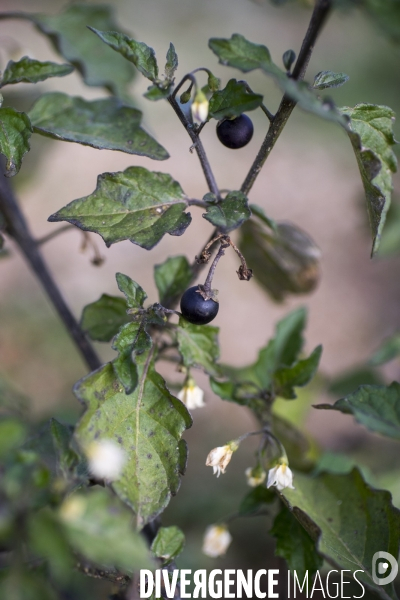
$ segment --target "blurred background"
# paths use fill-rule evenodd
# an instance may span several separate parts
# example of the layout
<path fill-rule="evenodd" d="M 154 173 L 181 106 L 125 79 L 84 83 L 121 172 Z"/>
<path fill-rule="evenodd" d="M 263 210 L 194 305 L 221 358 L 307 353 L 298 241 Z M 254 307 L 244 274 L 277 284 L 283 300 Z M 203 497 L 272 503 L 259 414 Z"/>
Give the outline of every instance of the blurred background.
<path fill-rule="evenodd" d="M 214 283 L 219 292 L 220 310 L 214 324 L 220 327 L 221 361 L 238 366 L 252 362 L 273 333 L 276 321 L 296 306 L 307 305 L 309 313 L 305 350 L 310 351 L 321 342 L 324 348 L 318 381 L 302 392 L 298 401 L 281 403 L 280 411 L 315 438 L 322 450 L 347 454 L 364 465 L 371 478 L 382 476 L 382 463 L 387 471 L 385 484 L 397 492 L 396 501 L 400 507 L 399 477 L 396 470 L 396 446 L 354 425 L 352 417 L 312 409 L 310 405 L 339 398 L 326 394 L 326 382 L 367 361 L 384 338 L 400 328 L 400 258 L 370 259 L 371 242 L 358 167 L 349 140 L 342 129 L 296 109 L 250 194 L 250 202 L 259 204 L 272 219 L 292 221 L 310 234 L 322 251 L 322 275 L 319 287 L 309 296 L 295 297 L 276 305 L 254 281 L 238 281 L 236 255 L 228 253 L 217 269 Z M 187 536 L 187 550 L 178 564 L 191 568 L 260 568 L 271 554 L 274 542 L 260 531 L 268 531 L 268 518 L 235 521 L 230 528 L 235 539 L 225 558 L 214 561 L 201 555 L 201 537 L 206 525 L 233 513 L 248 489 L 243 470 L 254 463 L 255 444 L 248 440 L 237 452 L 226 474 L 217 481 L 203 463 L 209 450 L 257 426 L 244 408 L 225 403 L 211 393 L 205 375 L 195 372 L 198 383 L 206 392 L 206 407 L 195 411 L 193 428 L 185 435 L 190 447 L 189 466 L 180 491 L 165 514 L 164 524 L 179 524 Z M 196 67 L 206 66 L 225 83 L 232 77 L 242 78 L 238 71 L 219 65 L 207 45 L 209 37 L 227 37 L 239 32 L 253 42 L 267 45 L 276 64 L 281 64 L 281 55 L 290 47 L 298 53 L 311 13 L 310 6 L 289 3 L 279 7 L 266 2 L 245 0 L 111 0 L 117 22 L 136 39 L 153 47 L 161 65 L 171 40 L 179 56 L 178 80 Z M 134 164 L 172 174 L 189 197 L 200 198 L 208 191 L 196 155 L 189 152 L 190 140 L 167 102 L 151 103 L 142 97 L 149 83 L 138 75 L 131 88 L 136 104 L 144 113 L 144 127 L 169 151 L 171 158 L 164 162 L 32 136 L 32 150 L 25 158 L 19 175 L 11 180 L 36 238 L 50 234 L 59 225 L 46 222 L 48 216 L 72 200 L 92 193 L 99 173 L 122 170 Z M 87 370 L 40 286 L 9 239 L 9 256 L 0 259 L 0 374 L 31 400 L 33 414 L 44 420 L 53 414 L 66 422 L 74 422 L 82 410 L 72 392 L 72 386 Z M 118 295 L 114 274 L 121 270 L 144 287 L 151 303 L 157 301 L 152 268 L 170 256 L 185 254 L 191 262 L 209 235 L 211 225 L 202 218 L 202 209 L 192 208 L 193 223 L 183 237 L 165 236 L 151 253 L 125 241 L 107 249 L 99 236 L 90 234 L 105 262 L 99 267 L 92 265 L 93 249 L 82 251 L 83 233 L 72 229 L 43 245 L 44 256 L 69 305 L 79 319 L 83 307 L 105 293 Z M 386 104 L 399 112 L 399 50 L 358 11 L 334 13 L 318 41 L 307 72 L 308 81 L 322 69 L 348 73 L 350 82 L 330 94 L 338 106 L 353 106 L 359 102 Z M 216 137 L 214 120 L 205 127 L 202 138 L 220 188 L 239 189 L 265 134 L 268 122 L 260 110 L 250 114 L 256 128 L 252 142 L 237 152 L 223 147 Z M 2 64 L 26 54 L 35 59 L 61 62 L 46 39 L 25 21 L 0 21 L 0 48 Z M 5 104 L 27 110 L 44 91 L 56 90 L 93 99 L 106 95 L 101 89 L 85 87 L 77 73 L 35 85 L 23 84 L 5 91 Z M 1 0 L 1 10 L 58 13 L 65 4 L 61 0 Z M 264 103 L 274 113 L 282 96 L 272 81 L 255 71 L 246 77 L 253 90 L 264 95 Z M 387 382 L 398 378 L 399 364 L 395 361 L 384 367 L 380 373 Z M 184 376 L 160 364 L 160 371 L 171 382 L 180 385 Z M 107 344 L 95 347 L 106 362 L 114 354 Z"/>

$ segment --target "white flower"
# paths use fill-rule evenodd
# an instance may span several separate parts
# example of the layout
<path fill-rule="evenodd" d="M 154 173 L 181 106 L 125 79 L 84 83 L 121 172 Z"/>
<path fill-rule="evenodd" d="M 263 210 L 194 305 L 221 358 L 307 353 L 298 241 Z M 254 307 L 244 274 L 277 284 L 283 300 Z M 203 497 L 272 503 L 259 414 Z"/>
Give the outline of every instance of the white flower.
<path fill-rule="evenodd" d="M 115 442 L 108 439 L 104 439 L 99 441 L 93 442 L 86 448 L 86 453 L 89 463 L 89 469 L 92 475 L 98 479 L 105 479 L 109 481 L 113 481 L 119 478 L 126 461 L 126 452 Z"/>
<path fill-rule="evenodd" d="M 231 459 L 233 452 L 237 450 L 238 444 L 235 440 L 222 447 L 218 447 L 210 451 L 207 457 L 206 462 L 206 466 L 210 466 L 213 467 L 213 473 L 217 475 L 218 478 L 221 473 L 225 473 L 225 470 Z"/>
<path fill-rule="evenodd" d="M 191 410 L 204 406 L 205 404 L 203 400 L 204 396 L 203 390 L 196 385 L 195 381 L 192 378 L 188 378 L 178 395 L 178 399 L 182 401 L 186 406 L 190 410 Z"/>
<path fill-rule="evenodd" d="M 207 120 L 208 114 L 209 103 L 204 93 L 200 89 L 196 94 L 191 106 L 191 110 L 193 119 L 201 123 Z"/>
<path fill-rule="evenodd" d="M 259 464 L 254 468 L 250 467 L 246 469 L 245 473 L 247 480 L 248 485 L 252 487 L 256 487 L 264 482 L 266 477 L 266 473 Z"/>
<path fill-rule="evenodd" d="M 232 538 L 226 526 L 221 524 L 222 525 L 213 525 L 208 527 L 204 535 L 202 551 L 208 556 L 215 557 L 225 554 L 232 540 Z"/>
<path fill-rule="evenodd" d="M 286 488 L 295 489 L 293 485 L 293 475 L 291 470 L 285 462 L 281 462 L 274 467 L 269 470 L 267 484 L 267 488 L 275 485 L 279 491 L 281 491 Z"/>

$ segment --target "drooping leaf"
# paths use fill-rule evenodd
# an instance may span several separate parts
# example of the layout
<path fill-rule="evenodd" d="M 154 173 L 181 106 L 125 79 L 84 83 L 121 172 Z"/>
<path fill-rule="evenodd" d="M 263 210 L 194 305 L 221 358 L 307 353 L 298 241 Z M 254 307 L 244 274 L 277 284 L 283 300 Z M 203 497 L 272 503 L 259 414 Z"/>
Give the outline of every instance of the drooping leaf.
<path fill-rule="evenodd" d="M 357 578 L 384 600 L 396 599 L 393 583 L 382 586 L 375 584 L 373 578 L 373 556 L 376 552 L 385 551 L 397 557 L 399 545 L 400 521 L 400 512 L 392 506 L 390 493 L 373 489 L 364 482 L 359 472 L 355 469 L 351 473 L 342 475 L 322 474 L 313 478 L 297 473 L 294 480 L 295 490 L 285 489 L 283 495 L 290 509 L 313 540 L 318 540 L 317 545 L 318 552 L 336 568 L 354 572 L 358 569 Z"/>
<path fill-rule="evenodd" d="M 186 367 L 197 367 L 201 368 L 210 375 L 216 376 L 220 373 L 217 363 L 219 356 L 218 334 L 219 328 L 207 325 L 193 325 L 181 317 L 179 320 L 179 325 L 177 329 L 177 334 L 178 346 L 183 362 Z"/>
<path fill-rule="evenodd" d="M 82 313 L 81 322 L 81 327 L 90 338 L 97 341 L 108 342 L 117 334 L 121 326 L 129 322 L 129 318 L 126 313 L 128 306 L 124 298 L 103 294 L 97 301 L 85 306 Z"/>
<path fill-rule="evenodd" d="M 312 292 L 318 283 L 320 274 L 319 260 L 320 256 L 320 251 L 313 240 L 303 231 L 290 223 L 278 222 L 275 230 L 270 230 L 251 219 L 243 224 L 240 231 L 239 247 L 245 256 L 248 263 L 252 267 L 254 277 L 273 299 L 280 302 L 289 294 L 302 294 Z"/>
<path fill-rule="evenodd" d="M 27 56 L 25 56 L 17 62 L 9 61 L 4 71 L 0 80 L 0 87 L 10 84 L 15 84 L 20 82 L 31 83 L 37 83 L 51 77 L 61 77 L 70 74 L 74 69 L 73 65 L 65 64 L 59 64 L 51 62 L 42 62 L 32 59 Z"/>
<path fill-rule="evenodd" d="M 336 88 L 341 86 L 345 84 L 349 80 L 349 76 L 344 73 L 336 73 L 332 71 L 321 71 L 316 75 L 314 79 L 313 88 L 316 89 L 321 90 L 329 88 Z"/>
<path fill-rule="evenodd" d="M 114 339 L 112 347 L 119 353 L 118 357 L 112 362 L 115 374 L 124 387 L 127 394 L 133 392 L 138 382 L 138 376 L 136 364 L 133 360 L 132 353 L 136 356 L 151 348 L 152 342 L 151 338 L 145 328 L 145 320 L 128 323 L 124 325 Z"/>
<path fill-rule="evenodd" d="M 70 544 L 80 555 L 100 566 L 120 569 L 125 573 L 130 574 L 141 568 L 151 568 L 152 566 L 144 538 L 132 528 L 132 514 L 119 500 L 111 495 L 107 489 L 90 489 L 83 493 L 77 493 L 68 497 L 60 507 L 58 515 Z"/>
<path fill-rule="evenodd" d="M 174 46 L 171 42 L 166 56 L 165 74 L 166 78 L 170 80 L 174 77 L 175 72 L 178 66 L 178 57 Z"/>
<path fill-rule="evenodd" d="M 384 340 L 379 348 L 375 352 L 369 361 L 369 364 L 375 366 L 384 364 L 400 356 L 400 333 L 397 333 L 392 336 Z"/>
<path fill-rule="evenodd" d="M 155 556 L 167 561 L 171 560 L 178 556 L 182 552 L 185 542 L 185 537 L 181 529 L 175 526 L 168 527 L 160 527 L 154 540 L 151 546 L 151 549 Z"/>
<path fill-rule="evenodd" d="M 161 304 L 168 306 L 172 300 L 184 292 L 191 282 L 192 274 L 190 264 L 185 256 L 169 257 L 165 262 L 159 265 L 155 265 L 154 270 L 154 278 L 158 291 Z"/>
<path fill-rule="evenodd" d="M 139 382 L 134 392 L 129 394 L 118 384 L 112 366 L 108 364 L 80 381 L 75 388 L 76 395 L 84 403 L 86 410 L 77 426 L 76 435 L 78 442 L 83 446 L 99 438 L 111 439 L 120 444 L 127 454 L 127 460 L 120 478 L 111 485 L 120 498 L 136 511 L 138 528 L 153 519 L 166 507 L 172 494 L 176 493 L 180 485 L 179 472 L 181 465 L 181 455 L 178 443 L 185 428 L 190 427 L 191 419 L 186 407 L 169 393 L 162 377 L 155 371 L 151 351 L 136 357 Z"/>
<path fill-rule="evenodd" d="M 101 235 L 107 246 L 126 239 L 148 250 L 154 247 L 166 233 L 173 235 L 182 235 L 191 221 L 190 213 L 184 213 L 187 203 L 181 187 L 169 174 L 152 172 L 142 167 L 130 167 L 123 172 L 105 173 L 98 177 L 96 190 L 90 195 L 73 201 L 56 213 L 49 217 L 49 221 L 67 221 L 87 231 L 92 231 Z"/>
<path fill-rule="evenodd" d="M 400 440 L 400 383 L 394 382 L 389 386 L 377 386 L 367 385 L 361 386 L 358 390 L 344 398 L 340 399 L 332 405 L 326 404 L 315 405 L 315 408 L 332 410 L 336 410 L 348 414 L 353 414 L 357 421 L 372 431 Z"/>
<path fill-rule="evenodd" d="M 259 94 L 252 93 L 247 91 L 246 83 L 231 79 L 223 90 L 214 92 L 209 101 L 209 116 L 219 120 L 225 118 L 229 118 L 238 116 L 245 112 L 254 110 L 262 104 L 263 96 Z"/>
<path fill-rule="evenodd" d="M 323 561 L 317 552 L 315 540 L 313 540 L 304 528 L 294 516 L 290 510 L 283 505 L 281 509 L 275 518 L 273 526 L 270 532 L 272 536 L 276 538 L 276 544 L 275 555 L 279 556 L 285 559 L 290 571 L 296 571 L 299 580 L 302 581 L 308 571 L 310 579 L 314 578 L 315 573 L 322 565 Z"/>
<path fill-rule="evenodd" d="M 377 371 L 371 368 L 365 367 L 360 367 L 354 369 L 348 370 L 334 378 L 329 384 L 327 391 L 330 394 L 336 396 L 345 396 L 352 393 L 359 387 L 366 384 L 373 385 L 383 385 L 384 381 Z"/>
<path fill-rule="evenodd" d="M 139 284 L 131 279 L 130 277 L 121 273 L 117 273 L 116 276 L 117 285 L 120 290 L 126 297 L 126 302 L 128 307 L 134 309 L 141 309 L 143 306 L 143 304 L 147 298 L 147 294 Z"/>
<path fill-rule="evenodd" d="M 32 133 L 32 127 L 29 118 L 25 113 L 17 111 L 9 107 L 0 107 L 0 153 L 6 157 L 6 167 L 5 176 L 11 177 L 17 174 L 20 169 L 23 157 L 30 149 L 29 141 Z"/>
<path fill-rule="evenodd" d="M 89 27 L 102 41 L 129 61 L 133 63 L 138 70 L 147 78 L 154 82 L 158 77 L 158 68 L 154 50 L 142 42 L 138 42 L 124 34 L 113 31 L 101 31 L 92 27 Z"/>
<path fill-rule="evenodd" d="M 23 17 L 33 22 L 41 32 L 47 35 L 57 51 L 77 68 L 87 85 L 104 87 L 112 93 L 120 97 L 126 96 L 128 86 L 134 75 L 134 70 L 132 66 L 104 45 L 88 30 L 87 25 L 105 30 L 112 30 L 117 28 L 113 15 L 112 8 L 106 5 L 97 5 L 80 2 L 75 2 L 66 7 L 64 11 L 55 15 L 48 15 L 21 13 Z"/>
<path fill-rule="evenodd" d="M 298 361 L 295 365 L 278 369 L 275 373 L 274 380 L 277 396 L 288 399 L 292 399 L 296 398 L 295 387 L 302 387 L 308 384 L 314 376 L 318 368 L 320 359 L 322 352 L 322 346 L 320 345 L 312 352 L 308 358 Z"/>
<path fill-rule="evenodd" d="M 227 233 L 241 226 L 252 215 L 248 205 L 247 197 L 241 191 L 233 191 L 228 193 L 226 197 L 222 201 L 217 204 L 207 206 L 207 212 L 202 216 L 208 221 L 225 233 Z"/>
<path fill-rule="evenodd" d="M 89 101 L 79 97 L 72 97 L 60 92 L 51 92 L 40 97 L 34 105 L 29 113 L 30 118 L 35 132 L 59 140 L 78 143 L 95 148 L 112 150 L 149 157 L 155 160 L 164 160 L 169 157 L 168 152 L 146 132 L 140 126 L 142 115 L 141 111 L 125 105 L 116 98 L 111 98 Z"/>
<path fill-rule="evenodd" d="M 355 153 L 366 196 L 368 213 L 373 241 L 372 256 L 376 253 L 379 247 L 382 231 L 390 204 L 392 187 L 392 175 L 397 169 L 397 160 L 392 148 L 395 143 L 393 135 L 394 114 L 393 110 L 385 106 L 369 104 L 359 104 L 353 108 L 347 107 L 339 109 L 350 119 L 346 129 Z"/>

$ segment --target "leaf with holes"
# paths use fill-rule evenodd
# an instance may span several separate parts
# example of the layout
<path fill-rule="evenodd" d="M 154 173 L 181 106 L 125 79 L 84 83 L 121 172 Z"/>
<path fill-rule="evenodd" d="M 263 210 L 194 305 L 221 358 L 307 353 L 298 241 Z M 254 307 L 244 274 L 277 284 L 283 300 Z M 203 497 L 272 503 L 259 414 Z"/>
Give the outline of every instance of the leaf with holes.
<path fill-rule="evenodd" d="M 151 350 L 136 357 L 138 373 L 138 385 L 133 393 L 127 395 L 116 379 L 111 363 L 105 366 L 81 380 L 75 387 L 75 393 L 86 409 L 76 428 L 76 439 L 83 448 L 96 439 L 110 439 L 121 445 L 128 456 L 120 478 L 112 483 L 112 487 L 119 497 L 135 511 L 139 528 L 156 517 L 167 505 L 171 496 L 177 492 L 180 484 L 179 474 L 182 467 L 181 436 L 184 430 L 191 426 L 191 418 L 185 406 L 170 394 L 163 379 L 155 370 Z"/>
<path fill-rule="evenodd" d="M 125 105 L 116 98 L 111 98 L 89 101 L 79 97 L 73 97 L 57 92 L 42 95 L 33 106 L 29 114 L 35 133 L 63 141 L 78 143 L 100 149 L 106 149 L 144 156 L 157 160 L 164 160 L 169 157 L 168 152 L 140 127 L 142 116 L 141 111 Z"/>
<path fill-rule="evenodd" d="M 227 233 L 241 226 L 251 216 L 251 212 L 248 206 L 248 201 L 246 196 L 240 191 L 233 191 L 228 193 L 226 197 L 222 201 L 217 204 L 207 206 L 207 212 L 202 216 L 208 221 L 225 233 Z"/>
<path fill-rule="evenodd" d="M 238 116 L 245 112 L 254 110 L 262 104 L 263 99 L 262 95 L 253 93 L 248 91 L 244 82 L 239 82 L 235 79 L 231 79 L 223 90 L 214 92 L 209 101 L 209 116 L 219 120 L 225 118 L 230 118 Z"/>
<path fill-rule="evenodd" d="M 186 367 L 196 367 L 201 368 L 207 373 L 214 376 L 218 375 L 220 371 L 217 362 L 219 355 L 218 335 L 219 329 L 216 327 L 205 325 L 193 325 L 181 317 L 179 320 L 179 325 L 177 329 L 177 333 L 178 347 L 182 357 L 183 362 Z"/>
<path fill-rule="evenodd" d="M 183 212 L 187 206 L 186 198 L 179 184 L 168 174 L 149 171 L 142 167 L 130 167 L 123 172 L 105 173 L 99 176 L 96 189 L 91 195 L 75 200 L 48 218 L 50 222 L 67 221 L 86 231 L 90 231 L 100 234 L 107 246 L 119 241 L 128 240 L 148 250 L 154 247 L 166 233 L 173 235 L 182 235 L 192 220 L 190 214 Z"/>
<path fill-rule="evenodd" d="M 17 62 L 9 61 L 2 75 L 0 82 L 0 87 L 10 84 L 14 84 L 22 82 L 29 83 L 35 83 L 43 81 L 51 77 L 62 77 L 71 73 L 74 69 L 73 65 L 63 64 L 58 64 L 51 62 L 41 62 L 25 56 Z"/>
<path fill-rule="evenodd" d="M 6 159 L 6 170 L 4 174 L 8 177 L 12 177 L 18 173 L 20 169 L 23 157 L 30 149 L 30 145 L 29 141 L 32 133 L 32 127 L 29 118 L 25 113 L 16 111 L 13 108 L 3 107 L 0 110 L 0 152 Z"/>

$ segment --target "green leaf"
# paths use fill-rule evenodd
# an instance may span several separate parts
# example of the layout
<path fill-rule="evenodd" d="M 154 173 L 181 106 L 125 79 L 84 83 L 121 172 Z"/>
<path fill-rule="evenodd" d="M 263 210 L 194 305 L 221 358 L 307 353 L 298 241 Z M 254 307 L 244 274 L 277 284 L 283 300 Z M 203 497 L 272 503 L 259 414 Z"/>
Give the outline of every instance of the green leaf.
<path fill-rule="evenodd" d="M 285 489 L 283 495 L 294 515 L 309 534 L 313 540 L 318 540 L 317 551 L 337 569 L 354 571 L 359 570 L 357 578 L 384 600 L 396 599 L 393 583 L 383 586 L 375 584 L 372 577 L 372 556 L 379 551 L 385 551 L 397 557 L 399 545 L 400 512 L 392 506 L 390 492 L 374 490 L 364 482 L 359 472 L 355 469 L 349 474 L 342 475 L 324 474 L 311 478 L 297 473 L 294 482 L 295 490 Z"/>
<path fill-rule="evenodd" d="M 369 361 L 369 364 L 375 366 L 384 364 L 400 356 L 400 333 L 393 334 L 393 336 L 386 338 L 378 349 L 373 355 Z"/>
<path fill-rule="evenodd" d="M 185 256 L 169 257 L 165 262 L 154 267 L 154 277 L 159 295 L 160 303 L 167 306 L 178 296 L 184 292 L 191 282 L 192 278 L 192 271 L 189 262 Z"/>
<path fill-rule="evenodd" d="M 85 446 L 91 442 L 102 438 L 111 439 L 120 444 L 127 454 L 127 460 L 120 478 L 111 485 L 117 495 L 136 512 L 138 528 L 156 517 L 167 505 L 172 494 L 177 492 L 180 484 L 179 471 L 181 464 L 181 455 L 178 444 L 184 429 L 191 426 L 191 418 L 185 406 L 170 394 L 163 379 L 155 370 L 151 352 L 139 355 L 136 359 L 139 382 L 134 392 L 128 395 L 118 384 L 112 366 L 108 364 L 80 381 L 75 388 L 75 392 L 80 401 L 84 403 L 86 410 L 76 429 L 76 437 L 81 446 Z"/>
<path fill-rule="evenodd" d="M 272 536 L 276 538 L 276 544 L 275 555 L 285 559 L 290 571 L 296 571 L 299 580 L 302 581 L 308 572 L 310 578 L 313 578 L 322 565 L 323 561 L 316 550 L 315 539 L 314 541 L 288 508 L 282 506 L 281 510 L 275 518 L 273 526 L 270 532 Z"/>
<path fill-rule="evenodd" d="M 146 331 L 144 325 L 144 321 L 127 323 L 123 326 L 115 338 L 112 346 L 120 355 L 112 362 L 114 371 L 118 379 L 125 388 L 126 393 L 131 393 L 137 385 L 138 381 L 137 365 L 133 362 L 132 353 L 136 355 L 140 354 L 147 350 L 149 350 L 152 344 L 152 339 Z"/>
<path fill-rule="evenodd" d="M 169 527 L 160 527 L 154 540 L 151 546 L 152 551 L 156 557 L 169 561 L 175 558 L 182 552 L 185 542 L 185 537 L 182 531 L 177 526 L 171 526 Z"/>
<path fill-rule="evenodd" d="M 69 542 L 73 548 L 87 559 L 103 567 L 120 569 L 125 573 L 130 574 L 142 568 L 151 568 L 152 564 L 148 554 L 145 540 L 140 534 L 132 529 L 132 513 L 105 489 L 92 489 L 82 493 L 69 496 L 61 506 L 58 514 Z"/>
<path fill-rule="evenodd" d="M 385 258 L 395 256 L 400 253 L 400 238 L 399 234 L 400 224 L 400 203 L 397 197 L 392 197 L 391 203 L 387 213 L 380 244 L 377 254 L 378 258 Z"/>
<path fill-rule="evenodd" d="M 86 84 L 90 86 L 102 86 L 117 96 L 124 97 L 127 92 L 127 88 L 134 75 L 134 70 L 132 66 L 104 45 L 87 29 L 88 25 L 104 30 L 112 30 L 118 28 L 114 20 L 112 7 L 104 5 L 96 5 L 79 2 L 74 2 L 65 9 L 62 13 L 54 15 L 46 15 L 22 13 L 23 17 L 32 21 L 42 33 L 46 35 L 59 53 L 76 67 L 83 77 Z"/>
<path fill-rule="evenodd" d="M 294 225 L 286 222 L 277 222 L 275 231 L 270 230 L 251 219 L 244 223 L 240 230 L 239 248 L 245 256 L 248 264 L 253 270 L 254 277 L 267 293 L 275 300 L 279 302 L 283 300 L 290 294 L 301 294 L 308 293 L 314 290 L 319 280 L 320 270 L 319 265 L 320 251 L 313 240 L 303 231 Z"/>
<path fill-rule="evenodd" d="M 219 328 L 206 325 L 194 325 L 185 320 L 183 317 L 180 317 L 177 332 L 178 347 L 185 367 L 197 367 L 202 369 L 210 375 L 217 376 L 219 373 L 219 366 L 216 364 L 219 357 L 219 351 L 218 336 Z"/>
<path fill-rule="evenodd" d="M 50 422 L 50 431 L 52 436 L 57 463 L 56 466 L 58 472 L 67 480 L 69 474 L 80 464 L 81 470 L 87 471 L 86 464 L 71 447 L 73 428 L 65 425 L 53 418 Z"/>
<path fill-rule="evenodd" d="M 308 384 L 317 372 L 322 351 L 322 346 L 320 345 L 314 350 L 308 358 L 299 361 L 294 365 L 290 367 L 285 367 L 276 371 L 274 378 L 277 396 L 288 399 L 292 399 L 296 398 L 295 387 L 302 387 Z"/>
<path fill-rule="evenodd" d="M 250 204 L 249 207 L 252 213 L 252 216 L 257 217 L 261 222 L 265 224 L 271 229 L 275 232 L 277 232 L 277 224 L 274 220 L 267 216 L 263 208 L 255 204 Z"/>
<path fill-rule="evenodd" d="M 228 193 L 226 197 L 222 201 L 217 204 L 208 206 L 203 217 L 215 226 L 222 230 L 225 234 L 241 226 L 252 215 L 248 205 L 247 197 L 241 191 L 233 191 Z"/>
<path fill-rule="evenodd" d="M 170 93 L 170 86 L 166 87 L 162 87 L 158 85 L 151 85 L 143 95 L 146 98 L 151 101 L 156 101 L 164 99 L 168 97 Z"/>
<path fill-rule="evenodd" d="M 290 71 L 292 65 L 296 59 L 296 54 L 292 49 L 288 49 L 290 50 L 285 51 L 282 57 L 282 61 L 287 71 Z"/>
<path fill-rule="evenodd" d="M 130 277 L 121 273 L 116 273 L 116 279 L 119 290 L 125 295 L 126 299 L 127 306 L 130 308 L 137 309 L 143 308 L 143 304 L 147 298 L 147 294 L 139 284 L 131 279 Z"/>
<path fill-rule="evenodd" d="M 171 42 L 166 56 L 165 75 L 168 80 L 172 80 L 173 77 L 178 66 L 178 57 L 174 46 Z"/>
<path fill-rule="evenodd" d="M 263 96 L 247 91 L 245 82 L 239 82 L 235 79 L 231 79 L 223 90 L 214 92 L 209 101 L 209 116 L 219 120 L 225 118 L 230 118 L 238 116 L 245 112 L 254 110 L 262 104 Z"/>
<path fill-rule="evenodd" d="M 20 169 L 23 157 L 30 149 L 29 141 L 32 133 L 32 127 L 29 118 L 25 113 L 16 111 L 12 108 L 6 107 L 0 108 L 0 153 L 6 157 L 6 169 L 5 176 L 11 177 L 17 174 Z"/>
<path fill-rule="evenodd" d="M 154 247 L 166 233 L 173 235 L 182 235 L 192 220 L 190 214 L 183 212 L 187 205 L 186 199 L 179 184 L 168 174 L 149 171 L 142 167 L 130 167 L 123 172 L 105 173 L 98 177 L 96 190 L 90 195 L 73 201 L 56 213 L 49 217 L 50 222 L 67 221 L 86 231 L 92 231 L 101 235 L 107 246 L 126 239 L 148 250 Z"/>
<path fill-rule="evenodd" d="M 400 440 L 400 383 L 394 382 L 389 386 L 378 386 L 366 385 L 362 386 L 355 392 L 339 400 L 332 405 L 326 404 L 315 405 L 315 408 L 332 410 L 336 410 L 346 414 L 353 414 L 357 421 L 372 431 L 396 439 Z"/>
<path fill-rule="evenodd" d="M 248 516 L 253 515 L 260 512 L 264 509 L 266 504 L 270 504 L 276 500 L 276 495 L 273 491 L 268 489 L 264 485 L 260 485 L 253 488 L 243 499 L 240 504 L 238 512 L 240 516 Z"/>
<path fill-rule="evenodd" d="M 28 432 L 26 425 L 16 418 L 14 417 L 9 417 L 0 419 L 0 458 L 6 458 L 9 453 L 20 446 L 26 438 Z"/>
<path fill-rule="evenodd" d="M 397 169 L 397 159 L 391 147 L 396 143 L 393 136 L 394 112 L 389 107 L 370 104 L 359 104 L 353 108 L 345 107 L 340 110 L 350 119 L 347 127 L 347 131 L 355 153 L 366 196 L 368 213 L 373 240 L 372 255 L 378 251 L 383 228 L 390 203 L 392 187 L 392 175 Z"/>
<path fill-rule="evenodd" d="M 102 31 L 89 27 L 102 41 L 135 65 L 138 70 L 147 78 L 154 82 L 158 77 L 158 68 L 154 50 L 142 42 L 138 42 L 124 34 L 113 31 Z"/>
<path fill-rule="evenodd" d="M 336 73 L 332 71 L 321 71 L 316 75 L 314 79 L 313 88 L 316 89 L 321 90 L 329 88 L 336 88 L 341 86 L 345 84 L 349 80 L 349 76 L 344 73 Z"/>
<path fill-rule="evenodd" d="M 329 394 L 337 396 L 344 396 L 351 393 L 356 390 L 359 386 L 367 384 L 376 385 L 384 385 L 384 379 L 373 369 L 366 367 L 361 367 L 346 371 L 330 381 L 327 391 Z"/>
<path fill-rule="evenodd" d="M 51 77 L 61 77 L 69 74 L 74 70 L 73 66 L 66 64 L 58 64 L 51 62 L 41 62 L 25 56 L 17 62 L 9 61 L 2 75 L 0 82 L 0 87 L 10 84 L 15 84 L 20 82 L 31 83 L 35 83 L 46 80 Z"/>
<path fill-rule="evenodd" d="M 83 310 L 80 325 L 84 332 L 93 340 L 104 342 L 109 342 L 118 332 L 121 326 L 129 322 L 129 318 L 126 313 L 128 306 L 126 300 L 120 297 L 110 296 L 104 293 L 98 300 L 85 306 Z"/>
<path fill-rule="evenodd" d="M 164 160 L 169 157 L 168 152 L 140 127 L 142 116 L 141 111 L 125 105 L 116 98 L 111 98 L 89 101 L 79 97 L 73 97 L 57 92 L 52 92 L 41 96 L 34 105 L 29 113 L 30 118 L 35 132 L 59 140 L 78 143 L 95 148 L 112 150 L 149 157 L 155 160 Z"/>

